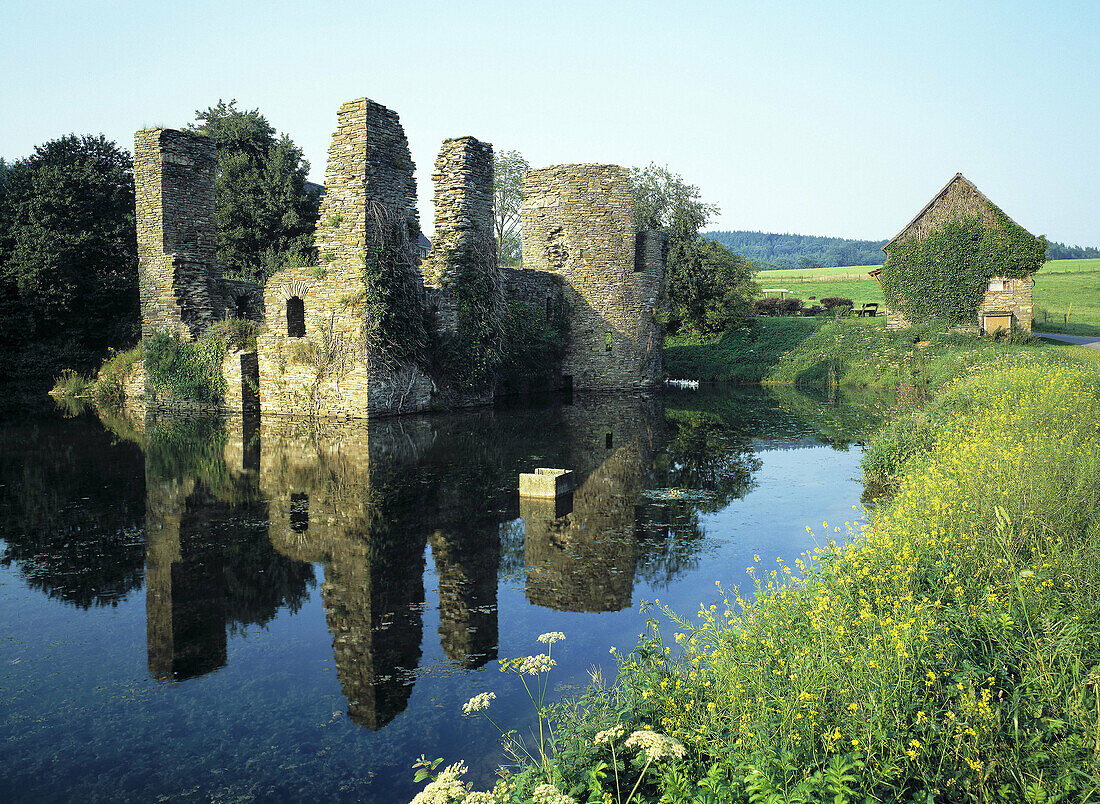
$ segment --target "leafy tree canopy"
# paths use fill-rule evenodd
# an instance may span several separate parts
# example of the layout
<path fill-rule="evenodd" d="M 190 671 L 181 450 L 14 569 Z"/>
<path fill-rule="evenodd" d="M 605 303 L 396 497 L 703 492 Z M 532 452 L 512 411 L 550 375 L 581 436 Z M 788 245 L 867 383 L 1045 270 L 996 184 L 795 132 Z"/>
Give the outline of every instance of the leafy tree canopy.
<path fill-rule="evenodd" d="M 519 263 L 521 259 L 520 216 L 521 211 L 523 179 L 530 167 L 526 159 L 516 150 L 494 153 L 494 228 L 497 242 L 500 265 L 514 265 Z"/>
<path fill-rule="evenodd" d="M 124 345 L 135 340 L 139 327 L 133 173 L 131 155 L 101 135 L 69 136 L 38 146 L 30 157 L 4 166 L 0 208 L 0 338 L 16 351 L 32 342 L 65 342 L 73 347 L 68 359 L 84 368 L 110 346 Z"/>
<path fill-rule="evenodd" d="M 747 321 L 752 315 L 751 301 L 757 289 L 754 282 L 755 266 L 717 243 L 705 240 L 700 235 L 700 230 L 718 211 L 718 206 L 702 201 L 699 189 L 665 167 L 652 164 L 644 169 L 632 168 L 635 226 L 639 229 L 662 229 L 669 237 L 666 282 L 668 328 L 674 332 L 684 328 L 700 332 L 719 332 Z"/>
<path fill-rule="evenodd" d="M 295 256 L 313 259 L 313 232 L 318 214 L 319 199 L 305 188 L 309 165 L 301 151 L 286 134 L 279 136 L 258 109 L 239 110 L 234 99 L 227 104 L 220 100 L 217 105 L 196 113 L 197 124 L 191 127 L 211 137 L 217 146 L 218 170 L 215 184 L 218 257 L 232 276 L 261 283 Z"/>

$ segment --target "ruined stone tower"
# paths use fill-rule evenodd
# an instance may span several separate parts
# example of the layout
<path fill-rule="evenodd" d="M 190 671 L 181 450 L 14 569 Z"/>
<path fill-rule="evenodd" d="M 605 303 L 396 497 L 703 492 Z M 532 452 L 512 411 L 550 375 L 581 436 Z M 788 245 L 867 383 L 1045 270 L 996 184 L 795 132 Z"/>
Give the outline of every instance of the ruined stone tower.
<path fill-rule="evenodd" d="M 360 416 L 421 410 L 430 403 L 431 381 L 419 366 L 383 360 L 365 339 L 364 302 L 368 267 L 383 263 L 395 267 L 384 290 L 387 306 L 398 307 L 402 316 L 416 317 L 426 304 L 415 247 L 419 233 L 413 164 L 404 132 L 396 113 L 364 97 L 340 106 L 325 173 L 325 192 L 315 233 L 318 266 L 287 268 L 272 275 L 265 286 L 266 330 L 258 340 L 261 407 L 275 413 Z"/>
<path fill-rule="evenodd" d="M 529 171 L 524 181 L 524 196 L 521 215 L 524 268 L 552 272 L 563 277 L 565 301 L 569 312 L 570 332 L 562 367 L 563 380 L 577 389 L 625 389 L 655 386 L 662 382 L 662 329 L 654 318 L 665 274 L 665 237 L 661 232 L 635 231 L 629 171 L 617 165 L 561 165 Z"/>
<path fill-rule="evenodd" d="M 221 302 L 218 270 L 215 263 L 216 235 L 214 182 L 216 169 L 215 143 L 204 135 L 162 128 L 152 128 L 136 131 L 134 163 L 139 278 L 143 339 L 159 331 L 175 332 L 187 338 L 197 337 L 219 317 Z"/>
<path fill-rule="evenodd" d="M 473 281 L 487 293 L 485 312 L 492 317 L 499 317 L 503 303 L 503 279 L 498 265 L 493 227 L 493 150 L 491 145 L 469 136 L 444 140 L 435 164 L 434 183 L 435 229 L 431 253 L 421 268 L 427 286 L 437 289 L 431 292 L 440 330 L 453 333 L 458 329 L 458 305 L 452 288 L 455 281 Z"/>

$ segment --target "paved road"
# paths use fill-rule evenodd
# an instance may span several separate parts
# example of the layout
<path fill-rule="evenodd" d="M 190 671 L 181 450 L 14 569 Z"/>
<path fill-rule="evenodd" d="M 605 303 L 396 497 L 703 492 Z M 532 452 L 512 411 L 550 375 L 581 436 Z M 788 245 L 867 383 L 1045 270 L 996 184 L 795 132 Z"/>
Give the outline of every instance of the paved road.
<path fill-rule="evenodd" d="M 1035 336 L 1058 341 L 1085 346 L 1088 348 L 1100 350 L 1100 337 L 1094 336 L 1079 336 L 1033 332 Z"/>

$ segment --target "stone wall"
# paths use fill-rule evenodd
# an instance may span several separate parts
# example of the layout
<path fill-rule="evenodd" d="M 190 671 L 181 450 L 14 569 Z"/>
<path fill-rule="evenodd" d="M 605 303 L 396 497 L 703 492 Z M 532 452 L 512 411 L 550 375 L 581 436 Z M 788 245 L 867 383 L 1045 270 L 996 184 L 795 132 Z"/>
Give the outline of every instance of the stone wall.
<path fill-rule="evenodd" d="M 455 276 L 473 271 L 486 275 L 491 293 L 487 306 L 488 315 L 499 316 L 504 298 L 503 275 L 498 265 L 493 227 L 493 151 L 491 145 L 469 136 L 444 140 L 435 164 L 434 181 L 435 230 L 429 257 L 421 267 L 425 283 L 438 291 L 432 293 L 432 303 L 440 331 L 453 333 L 457 330 L 458 304 L 450 285 Z"/>
<path fill-rule="evenodd" d="M 1012 314 L 1013 322 L 1018 328 L 1028 333 L 1032 332 L 1033 312 L 1033 293 L 1034 277 L 1003 279 L 996 277 L 990 281 L 995 288 L 987 289 L 978 312 L 978 325 L 982 325 L 984 314 L 994 312 L 1008 312 Z M 1002 288 L 1001 283 L 1008 284 L 1008 289 Z"/>
<path fill-rule="evenodd" d="M 264 293 L 267 328 L 257 341 L 261 407 L 266 413 L 354 417 L 411 412 L 426 409 L 431 402 L 432 382 L 418 366 L 385 367 L 367 351 L 363 343 L 364 256 L 382 249 L 385 257 L 408 265 L 403 281 L 409 284 L 395 295 L 423 299 L 415 242 L 419 231 L 412 160 L 397 114 L 365 98 L 343 104 L 338 113 L 338 126 L 330 146 L 324 197 L 314 238 L 321 258 L 319 267 L 285 269 L 269 278 Z M 291 332 L 290 317 L 301 316 L 302 330 Z"/>
<path fill-rule="evenodd" d="M 638 234 L 633 225 L 633 203 L 629 173 L 625 168 L 612 165 L 561 165 L 527 172 L 522 210 L 524 268 L 546 271 L 562 276 L 570 326 L 569 340 L 561 370 L 576 389 L 625 389 L 655 386 L 661 382 L 663 331 L 654 318 L 664 280 L 664 248 L 659 235 Z"/>
<path fill-rule="evenodd" d="M 215 143 L 204 135 L 160 128 L 136 131 L 134 162 L 139 278 L 143 338 L 165 329 L 188 338 L 197 337 L 214 321 L 220 318 L 221 291 L 215 265 L 216 234 L 214 182 L 216 167 Z"/>

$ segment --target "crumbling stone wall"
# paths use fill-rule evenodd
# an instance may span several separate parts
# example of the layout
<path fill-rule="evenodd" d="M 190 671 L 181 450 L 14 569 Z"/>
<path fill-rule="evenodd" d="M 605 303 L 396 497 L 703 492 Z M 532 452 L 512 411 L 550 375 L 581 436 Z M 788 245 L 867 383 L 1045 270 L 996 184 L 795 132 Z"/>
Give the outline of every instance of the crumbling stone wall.
<path fill-rule="evenodd" d="M 215 262 L 216 237 L 214 181 L 216 166 L 215 144 L 205 135 L 162 128 L 152 128 L 136 131 L 134 165 L 140 296 L 143 338 L 159 331 L 176 332 L 187 338 L 196 337 L 220 317 L 222 298 Z"/>
<path fill-rule="evenodd" d="M 551 272 L 562 276 L 571 332 L 561 371 L 577 389 L 628 389 L 654 386 L 661 382 L 663 330 L 654 318 L 665 274 L 664 247 L 661 234 L 636 233 L 633 221 L 633 201 L 628 170 L 616 165 L 561 165 L 529 171 L 524 182 L 524 197 L 521 214 L 524 268 Z"/>
<path fill-rule="evenodd" d="M 329 152 L 324 195 L 315 235 L 320 265 L 307 268 L 289 268 L 272 275 L 265 288 L 266 331 L 258 340 L 261 408 L 266 412 L 308 415 L 362 417 L 424 410 L 431 402 L 432 382 L 420 368 L 414 365 L 384 366 L 367 351 L 363 342 L 364 258 L 385 249 L 385 256 L 406 263 L 409 269 L 397 280 L 407 284 L 397 295 L 424 301 L 416 245 L 419 233 L 413 165 L 398 114 L 366 98 L 342 104 Z M 290 325 L 296 314 L 302 318 L 304 332 L 293 332 Z"/>
<path fill-rule="evenodd" d="M 451 283 L 465 271 L 483 272 L 489 280 L 486 284 L 495 291 L 487 306 L 490 315 L 499 315 L 504 292 L 502 273 L 498 266 L 493 228 L 493 150 L 491 145 L 469 136 L 444 140 L 435 164 L 434 180 L 435 230 L 430 255 L 422 266 L 425 284 L 442 290 L 431 295 L 440 331 L 453 332 L 457 329 L 458 303 Z"/>

